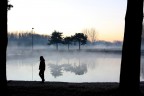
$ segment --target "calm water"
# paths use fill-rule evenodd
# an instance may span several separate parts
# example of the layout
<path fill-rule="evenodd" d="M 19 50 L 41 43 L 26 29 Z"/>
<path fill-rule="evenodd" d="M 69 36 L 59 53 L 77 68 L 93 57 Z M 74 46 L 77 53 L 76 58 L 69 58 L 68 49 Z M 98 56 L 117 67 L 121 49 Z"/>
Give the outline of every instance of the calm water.
<path fill-rule="evenodd" d="M 38 74 L 39 72 L 39 58 L 42 54 L 44 56 L 46 65 L 45 76 L 45 80 L 48 81 L 53 81 L 72 82 L 119 82 L 120 69 L 121 59 L 121 53 L 111 52 L 107 52 L 87 51 L 80 51 L 82 52 L 74 51 L 69 51 L 71 52 L 65 51 L 51 51 L 44 48 L 38 49 L 32 49 L 34 50 L 28 49 L 17 48 L 13 49 L 8 49 L 7 56 L 7 79 L 10 80 L 28 80 L 39 81 L 41 80 Z M 142 81 L 144 77 L 144 66 L 141 66 L 141 82 Z M 142 58 L 141 65 L 144 65 L 144 60 L 142 56 Z"/>

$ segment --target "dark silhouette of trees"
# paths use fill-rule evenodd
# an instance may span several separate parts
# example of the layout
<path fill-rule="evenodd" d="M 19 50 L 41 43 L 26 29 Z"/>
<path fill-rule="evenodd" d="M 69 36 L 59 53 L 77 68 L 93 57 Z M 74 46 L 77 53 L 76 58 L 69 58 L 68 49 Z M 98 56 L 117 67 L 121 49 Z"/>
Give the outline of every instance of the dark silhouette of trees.
<path fill-rule="evenodd" d="M 56 44 L 56 48 L 58 51 L 58 44 L 61 43 L 62 43 L 62 33 L 55 31 L 54 31 L 51 36 L 49 42 L 49 44 Z"/>
<path fill-rule="evenodd" d="M 83 45 L 85 45 L 87 41 L 87 36 L 82 33 L 77 33 L 73 36 L 73 40 L 76 40 L 78 42 L 79 46 L 79 50 L 80 50 L 80 46 Z"/>
<path fill-rule="evenodd" d="M 42 35 L 34 33 L 35 34 L 29 33 L 31 32 L 25 32 L 21 33 L 23 32 L 20 32 L 16 33 L 8 33 L 8 42 L 9 40 L 8 46 L 26 46 L 24 47 L 31 46 L 32 45 L 30 41 L 31 41 L 32 37 L 33 34 L 33 43 L 33 44 L 38 45 L 47 45 L 47 40 L 51 37 L 48 35 Z"/>
<path fill-rule="evenodd" d="M 68 46 L 68 51 L 69 49 L 69 45 L 72 44 L 72 42 L 76 43 L 77 41 L 79 45 L 79 49 L 80 51 L 80 46 L 86 44 L 87 40 L 87 36 L 82 33 L 75 33 L 75 35 L 74 36 L 62 38 L 62 33 L 55 31 L 54 31 L 51 36 L 49 40 L 49 41 L 48 45 L 55 44 L 56 44 L 57 51 L 58 49 L 58 44 L 60 43 L 67 44 Z"/>
<path fill-rule="evenodd" d="M 127 8 L 125 20 L 125 29 L 124 38 L 122 54 L 121 68 L 120 77 L 120 84 L 119 86 L 122 96 L 125 95 L 127 96 L 131 94 L 130 93 L 134 95 L 135 96 L 139 96 L 140 90 L 140 56 L 141 40 L 142 30 L 143 12 L 143 0 L 128 0 L 127 4 Z"/>
<path fill-rule="evenodd" d="M 67 44 L 68 46 L 68 51 L 69 49 L 69 45 L 70 45 L 72 41 L 72 37 L 65 37 L 63 40 L 63 44 Z"/>
<path fill-rule="evenodd" d="M 71 35 L 72 45 L 76 45 L 77 40 L 75 38 L 73 34 L 72 37 Z"/>

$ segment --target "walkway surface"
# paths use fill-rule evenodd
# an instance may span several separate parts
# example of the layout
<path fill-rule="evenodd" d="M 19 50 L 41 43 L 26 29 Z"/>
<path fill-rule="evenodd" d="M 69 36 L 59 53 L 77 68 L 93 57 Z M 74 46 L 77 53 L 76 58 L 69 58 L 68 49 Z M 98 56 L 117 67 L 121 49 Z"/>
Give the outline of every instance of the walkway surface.
<path fill-rule="evenodd" d="M 39 81 L 8 81 L 8 85 L 9 93 L 13 96 L 118 96 L 118 87 L 119 83 L 113 82 L 112 83 L 108 82 L 101 82 L 91 83 L 87 82 L 81 83 L 76 83 L 58 82 L 48 82 L 42 83 Z M 142 81 L 141 86 L 142 93 L 144 90 L 144 84 Z"/>

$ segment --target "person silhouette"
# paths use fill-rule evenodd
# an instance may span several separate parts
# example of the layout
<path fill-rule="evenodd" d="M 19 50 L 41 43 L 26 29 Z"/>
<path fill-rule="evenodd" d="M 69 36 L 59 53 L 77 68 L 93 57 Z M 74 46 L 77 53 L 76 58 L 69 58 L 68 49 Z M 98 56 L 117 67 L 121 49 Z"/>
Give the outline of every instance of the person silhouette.
<path fill-rule="evenodd" d="M 42 82 L 43 84 L 45 80 L 44 77 L 45 65 L 45 60 L 43 56 L 40 56 L 40 60 L 39 71 L 39 75 L 42 80 Z"/>

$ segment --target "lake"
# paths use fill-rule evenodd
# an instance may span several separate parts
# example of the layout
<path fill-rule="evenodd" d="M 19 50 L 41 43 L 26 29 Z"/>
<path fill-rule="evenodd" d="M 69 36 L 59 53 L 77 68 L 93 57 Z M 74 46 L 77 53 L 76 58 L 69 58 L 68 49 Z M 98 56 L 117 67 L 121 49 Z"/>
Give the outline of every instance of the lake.
<path fill-rule="evenodd" d="M 119 82 L 120 69 L 121 59 L 121 48 L 106 48 L 88 49 L 84 49 L 80 51 L 74 49 L 70 49 L 70 51 L 65 50 L 67 49 L 61 50 L 64 48 L 62 48 L 58 51 L 52 48 L 49 50 L 48 48 L 38 47 L 33 49 L 29 48 L 24 48 L 20 47 L 10 48 L 8 46 L 7 57 L 7 79 L 10 80 L 20 80 L 37 81 L 41 81 L 41 80 L 38 74 L 39 72 L 39 58 L 40 56 L 44 56 L 46 65 L 45 76 L 45 80 L 47 81 L 51 81 L 72 82 Z M 142 55 L 141 64 L 141 76 L 140 78 L 142 82 L 144 79 L 144 59 Z"/>

